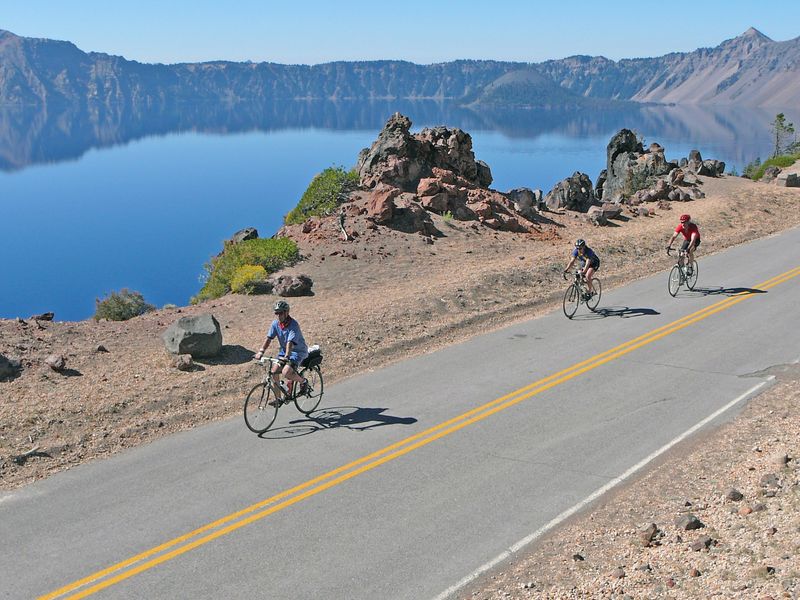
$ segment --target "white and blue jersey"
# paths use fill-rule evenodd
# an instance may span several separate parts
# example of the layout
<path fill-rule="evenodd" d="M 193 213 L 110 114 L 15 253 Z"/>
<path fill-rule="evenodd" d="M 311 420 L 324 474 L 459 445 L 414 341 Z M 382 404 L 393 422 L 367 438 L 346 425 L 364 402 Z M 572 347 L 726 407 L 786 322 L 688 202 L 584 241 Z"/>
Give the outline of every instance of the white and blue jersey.
<path fill-rule="evenodd" d="M 292 351 L 288 359 L 297 364 L 303 361 L 308 355 L 308 348 L 297 321 L 289 317 L 288 323 L 282 326 L 277 318 L 271 324 L 268 334 L 269 339 L 277 338 L 280 348 L 277 358 L 282 358 L 285 356 L 286 346 L 288 342 L 292 342 L 293 346 Z"/>

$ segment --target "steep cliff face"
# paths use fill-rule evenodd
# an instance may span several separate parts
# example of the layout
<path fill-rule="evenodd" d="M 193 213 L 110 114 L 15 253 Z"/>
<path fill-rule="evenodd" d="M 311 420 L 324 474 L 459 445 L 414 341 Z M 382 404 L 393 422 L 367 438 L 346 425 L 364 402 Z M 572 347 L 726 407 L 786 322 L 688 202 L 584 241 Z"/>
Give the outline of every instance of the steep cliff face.
<path fill-rule="evenodd" d="M 501 106 L 537 107 L 591 104 L 587 99 L 692 104 L 737 104 L 747 106 L 788 106 L 800 104 L 800 38 L 784 42 L 774 42 L 753 28 L 715 48 L 658 57 L 613 61 L 600 57 L 577 56 L 535 64 L 488 61 L 457 61 L 425 66 L 402 61 L 339 62 L 316 65 L 216 62 L 168 65 L 144 64 L 105 54 L 83 52 L 70 42 L 25 38 L 0 30 L 0 104 L 76 104 L 96 111 L 141 110 L 170 103 L 203 101 L 224 102 L 311 99 L 340 100 L 433 99 Z"/>
<path fill-rule="evenodd" d="M 699 49 L 690 53 L 674 53 L 656 58 L 627 59 L 616 62 L 601 58 L 580 56 L 542 63 L 540 70 L 562 86 L 577 94 L 590 97 L 625 99 L 641 102 L 759 106 L 788 106 L 800 104 L 800 38 L 784 42 L 775 42 L 754 28 L 750 28 L 740 36 L 726 41 L 714 48 Z"/>

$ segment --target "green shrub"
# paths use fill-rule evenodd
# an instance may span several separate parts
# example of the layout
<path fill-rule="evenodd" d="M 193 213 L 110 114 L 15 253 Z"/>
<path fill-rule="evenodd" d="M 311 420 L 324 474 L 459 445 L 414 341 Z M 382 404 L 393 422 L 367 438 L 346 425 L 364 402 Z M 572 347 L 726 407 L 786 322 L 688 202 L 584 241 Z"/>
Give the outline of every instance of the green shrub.
<path fill-rule="evenodd" d="M 285 224 L 298 224 L 303 222 L 311 216 L 325 216 L 333 213 L 349 192 L 354 190 L 358 185 L 359 178 L 356 170 L 345 171 L 343 167 L 330 167 L 314 177 L 296 207 L 287 214 L 284 220 Z"/>
<path fill-rule="evenodd" d="M 782 168 L 788 167 L 794 164 L 794 162 L 800 159 L 800 154 L 796 154 L 792 155 L 781 155 L 769 159 L 760 164 L 753 172 L 750 179 L 758 180 L 763 176 L 766 169 L 771 166 L 774 166 Z M 745 171 L 747 173 L 747 167 Z"/>
<path fill-rule="evenodd" d="M 743 172 L 743 176 L 753 179 L 754 175 L 761 165 L 760 157 L 756 157 L 756 158 L 745 166 Z"/>
<path fill-rule="evenodd" d="M 250 294 L 254 293 L 259 283 L 266 281 L 267 277 L 267 273 L 264 267 L 260 265 L 244 265 L 239 267 L 235 270 L 230 283 L 231 291 L 235 293 Z"/>
<path fill-rule="evenodd" d="M 246 265 L 262 267 L 266 273 L 270 273 L 296 261 L 299 257 L 298 249 L 296 243 L 288 238 L 263 239 L 259 238 L 233 244 L 227 244 L 222 254 L 211 259 L 205 266 L 204 285 L 198 295 L 192 298 L 192 303 L 195 304 L 207 299 L 218 298 L 231 291 L 231 284 L 237 269 Z"/>
<path fill-rule="evenodd" d="M 124 321 L 156 309 L 153 305 L 146 303 L 141 293 L 124 288 L 118 292 L 112 292 L 103 299 L 96 299 L 96 312 L 94 316 L 94 320 L 107 319 L 113 321 Z"/>

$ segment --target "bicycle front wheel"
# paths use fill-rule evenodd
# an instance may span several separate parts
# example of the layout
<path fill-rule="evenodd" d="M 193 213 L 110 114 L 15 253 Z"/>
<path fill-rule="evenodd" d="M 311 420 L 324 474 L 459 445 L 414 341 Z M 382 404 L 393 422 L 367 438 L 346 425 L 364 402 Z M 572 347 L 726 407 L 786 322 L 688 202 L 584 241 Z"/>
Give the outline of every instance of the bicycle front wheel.
<path fill-rule="evenodd" d="M 673 297 L 675 297 L 679 289 L 682 282 L 682 275 L 681 270 L 676 264 L 671 270 L 669 275 L 668 284 L 668 288 L 669 294 Z"/>
<path fill-rule="evenodd" d="M 601 282 L 598 278 L 594 277 L 592 280 L 592 285 L 594 290 L 594 294 L 587 302 L 587 306 L 593 313 L 597 307 L 599 303 L 602 291 L 602 286 Z"/>
<path fill-rule="evenodd" d="M 699 269 L 696 261 L 692 261 L 688 267 L 692 269 L 691 274 L 686 276 L 686 283 L 689 290 L 694 290 L 698 277 L 699 273 Z"/>
<path fill-rule="evenodd" d="M 260 434 L 268 430 L 274 422 L 277 416 L 278 406 L 274 406 L 268 403 L 274 398 L 274 394 L 270 385 L 266 383 L 259 383 L 253 387 L 247 396 L 244 405 L 244 416 L 245 422 L 248 428 L 255 433 Z"/>
<path fill-rule="evenodd" d="M 306 378 L 308 382 L 308 387 L 305 393 L 296 395 L 294 399 L 295 404 L 298 410 L 304 414 L 308 414 L 316 410 L 321 400 L 324 390 L 323 378 L 319 366 L 312 367 L 303 369 L 299 374 L 302 377 Z"/>
<path fill-rule="evenodd" d="M 578 308 L 581 300 L 580 291 L 577 286 L 574 284 L 569 286 L 565 292 L 563 300 L 563 310 L 566 317 L 572 319 Z"/>

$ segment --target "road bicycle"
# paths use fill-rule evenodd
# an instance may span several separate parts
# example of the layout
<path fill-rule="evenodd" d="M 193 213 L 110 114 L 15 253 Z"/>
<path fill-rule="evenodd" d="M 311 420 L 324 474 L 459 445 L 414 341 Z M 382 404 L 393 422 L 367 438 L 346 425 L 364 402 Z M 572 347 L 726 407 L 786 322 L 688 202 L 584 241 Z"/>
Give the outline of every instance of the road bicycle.
<path fill-rule="evenodd" d="M 585 302 L 588 308 L 593 312 L 596 310 L 601 296 L 602 286 L 600 279 L 593 276 L 592 283 L 595 292 L 590 295 L 586 281 L 580 269 L 576 269 L 574 273 L 574 279 L 566 290 L 563 299 L 563 310 L 566 317 L 572 319 L 581 303 Z M 568 279 L 565 272 L 563 276 L 566 281 Z"/>
<path fill-rule="evenodd" d="M 322 356 L 318 347 L 312 347 L 308 357 L 300 365 L 299 375 L 307 380 L 308 384 L 303 390 L 303 384 L 280 380 L 279 385 L 283 393 L 281 398 L 276 398 L 271 379 L 271 366 L 277 364 L 282 366 L 286 363 L 283 360 L 271 357 L 263 357 L 259 362 L 265 369 L 263 380 L 251 389 L 244 402 L 244 419 L 248 428 L 255 433 L 260 434 L 266 432 L 275 422 L 279 408 L 284 404 L 293 402 L 298 410 L 305 415 L 311 413 L 319 406 L 324 390 L 323 376 L 321 369 Z"/>
<path fill-rule="evenodd" d="M 692 260 L 690 264 L 686 264 L 687 251 L 679 249 L 677 261 L 670 271 L 668 282 L 668 291 L 672 298 L 676 296 L 681 286 L 685 284 L 689 290 L 694 290 L 699 274 L 699 269 L 696 261 Z M 672 248 L 667 248 L 667 255 L 671 255 Z"/>

